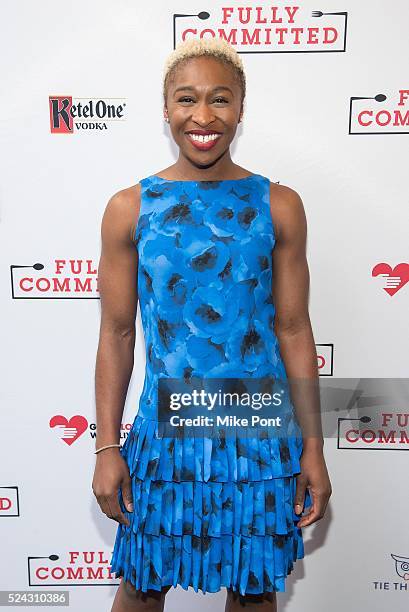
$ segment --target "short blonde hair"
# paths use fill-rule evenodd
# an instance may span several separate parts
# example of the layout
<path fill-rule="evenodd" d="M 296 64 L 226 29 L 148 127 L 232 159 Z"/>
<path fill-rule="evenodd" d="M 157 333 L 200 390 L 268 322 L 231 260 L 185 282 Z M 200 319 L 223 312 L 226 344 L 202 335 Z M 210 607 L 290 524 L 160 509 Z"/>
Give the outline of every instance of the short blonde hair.
<path fill-rule="evenodd" d="M 225 39 L 219 38 L 210 38 L 206 39 L 188 39 L 178 44 L 176 48 L 169 55 L 165 63 L 163 74 L 163 96 L 165 105 L 168 87 L 174 76 L 178 66 L 194 57 L 209 56 L 226 63 L 232 67 L 239 81 L 242 92 L 242 104 L 246 94 L 246 80 L 243 63 L 238 53 Z"/>

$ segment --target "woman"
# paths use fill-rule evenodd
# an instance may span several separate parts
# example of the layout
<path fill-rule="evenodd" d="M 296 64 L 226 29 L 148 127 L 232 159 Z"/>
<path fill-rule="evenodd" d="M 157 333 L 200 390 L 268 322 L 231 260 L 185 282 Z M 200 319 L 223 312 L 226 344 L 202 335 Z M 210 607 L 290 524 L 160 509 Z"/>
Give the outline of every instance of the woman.
<path fill-rule="evenodd" d="M 119 522 L 111 564 L 113 572 L 122 579 L 112 607 L 113 612 L 163 610 L 165 594 L 173 584 L 207 593 L 227 588 L 226 610 L 233 612 L 242 608 L 276 611 L 276 591 L 285 591 L 285 580 L 296 560 L 304 555 L 301 529 L 323 517 L 332 490 L 325 464 L 316 390 L 291 389 L 301 433 L 296 444 L 288 438 L 275 439 L 270 430 L 261 439 L 246 442 L 239 431 L 231 439 L 178 439 L 158 434 L 158 379 L 175 378 L 189 385 L 192 378 L 289 379 L 318 382 L 317 361 L 307 304 L 309 275 L 305 253 L 306 223 L 302 201 L 295 191 L 232 163 L 229 148 L 243 115 L 246 82 L 241 58 L 227 42 L 213 39 L 182 42 L 168 58 L 163 79 L 164 115 L 180 153 L 176 163 L 111 197 L 102 220 L 102 249 L 98 275 L 102 314 L 96 369 L 97 457 L 92 489 L 104 514 Z M 123 447 L 119 448 L 120 422 L 134 360 L 135 322 L 139 297 L 146 349 L 145 381 L 135 421 Z M 310 512 L 299 518 L 305 507 Z"/>

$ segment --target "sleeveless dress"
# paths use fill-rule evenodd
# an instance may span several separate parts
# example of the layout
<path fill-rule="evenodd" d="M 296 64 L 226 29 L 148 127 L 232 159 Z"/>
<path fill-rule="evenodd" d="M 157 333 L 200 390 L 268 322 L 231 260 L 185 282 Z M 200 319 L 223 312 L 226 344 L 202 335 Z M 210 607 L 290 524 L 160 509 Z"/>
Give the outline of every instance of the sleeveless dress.
<path fill-rule="evenodd" d="M 285 591 L 285 580 L 296 560 L 304 557 L 302 530 L 295 525 L 301 517 L 294 512 L 295 476 L 300 470 L 302 435 L 293 409 L 292 436 L 278 438 L 269 434 L 249 438 L 240 432 L 227 439 L 203 436 L 186 439 L 161 436 L 158 431 L 158 379 L 165 376 L 186 380 L 192 376 L 206 378 L 258 378 L 269 376 L 286 380 L 286 372 L 273 326 L 275 313 L 272 297 L 272 251 L 276 241 L 270 209 L 270 180 L 262 175 L 253 174 L 241 179 L 214 181 L 174 181 L 151 175 L 140 180 L 141 202 L 135 237 L 139 260 L 138 290 L 146 353 L 145 380 L 134 422 L 120 451 L 131 474 L 134 511 L 127 512 L 119 488 L 118 497 L 121 508 L 131 525 L 118 525 L 111 561 L 111 571 L 144 591 L 170 585 L 213 593 L 227 587 L 244 594 L 259 594 L 265 591 Z M 307 488 L 304 508 L 313 502 Z"/>

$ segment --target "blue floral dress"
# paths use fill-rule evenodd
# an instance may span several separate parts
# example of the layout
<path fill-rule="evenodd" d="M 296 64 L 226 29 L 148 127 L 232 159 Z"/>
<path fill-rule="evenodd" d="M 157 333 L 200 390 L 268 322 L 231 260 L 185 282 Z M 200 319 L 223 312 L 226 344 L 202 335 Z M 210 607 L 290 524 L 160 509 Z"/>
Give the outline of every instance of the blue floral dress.
<path fill-rule="evenodd" d="M 111 562 L 111 570 L 143 591 L 170 585 L 213 593 L 226 586 L 245 595 L 285 590 L 285 578 L 292 571 L 294 562 L 304 556 L 302 532 L 296 525 L 300 517 L 294 513 L 295 475 L 301 471 L 302 435 L 293 413 L 292 435 L 279 438 L 269 434 L 247 437 L 242 432 L 228 437 L 165 437 L 158 434 L 158 378 L 259 378 L 270 376 L 286 380 L 286 372 L 273 328 L 275 311 L 272 296 L 272 252 L 276 241 L 270 209 L 270 180 L 262 175 L 254 174 L 241 179 L 216 181 L 172 181 L 152 175 L 141 180 L 141 207 L 135 235 L 138 254 L 138 294 L 146 348 L 145 380 L 133 426 L 120 451 L 128 466 L 132 481 L 134 511 L 127 512 L 119 489 L 118 496 L 122 511 L 129 518 L 130 526 L 118 525 Z M 312 504 L 307 489 L 305 508 Z"/>

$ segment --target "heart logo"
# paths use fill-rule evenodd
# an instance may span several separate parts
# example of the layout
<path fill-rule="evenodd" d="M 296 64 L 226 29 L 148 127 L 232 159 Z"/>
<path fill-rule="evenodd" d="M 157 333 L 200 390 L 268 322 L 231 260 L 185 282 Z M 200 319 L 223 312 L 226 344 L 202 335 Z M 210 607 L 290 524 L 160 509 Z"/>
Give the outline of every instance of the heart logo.
<path fill-rule="evenodd" d="M 52 428 L 56 428 L 62 440 L 69 445 L 73 444 L 84 432 L 88 426 L 88 422 L 86 418 L 81 415 L 76 415 L 67 420 L 65 416 L 61 415 L 56 415 L 50 419 L 49 426 Z"/>
<path fill-rule="evenodd" d="M 390 265 L 386 263 L 378 263 L 372 270 L 372 277 L 384 277 L 385 281 L 385 286 L 382 287 L 391 297 L 400 290 L 409 280 L 409 263 L 399 263 L 392 269 Z"/>

